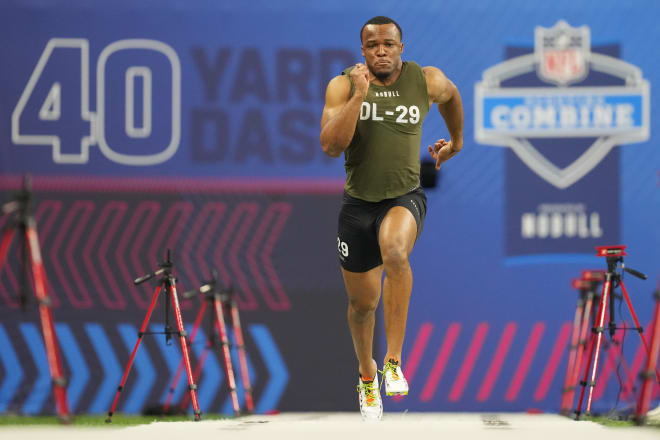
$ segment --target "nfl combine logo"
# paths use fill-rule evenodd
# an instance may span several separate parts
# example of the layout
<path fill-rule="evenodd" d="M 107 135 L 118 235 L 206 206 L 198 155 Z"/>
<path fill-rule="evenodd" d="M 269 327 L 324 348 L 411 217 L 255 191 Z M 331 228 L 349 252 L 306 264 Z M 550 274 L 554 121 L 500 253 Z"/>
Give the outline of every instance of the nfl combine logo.
<path fill-rule="evenodd" d="M 617 144 L 646 141 L 649 136 L 649 86 L 638 68 L 610 56 L 590 53 L 589 29 L 585 27 L 573 28 L 561 20 L 552 28 L 537 27 L 535 34 L 535 50 L 533 54 L 519 56 L 490 68 L 483 73 L 483 80 L 477 84 L 475 92 L 475 136 L 478 143 L 511 147 L 524 163 L 545 180 L 559 188 L 565 188 L 576 182 L 597 165 L 600 160 Z M 596 137 L 595 141 L 588 150 L 567 167 L 561 169 L 546 159 L 527 139 L 536 137 L 551 138 L 574 137 Z M 619 86 L 574 87 L 566 88 L 568 84 L 579 82 L 586 78 L 590 68 L 620 78 L 623 84 Z M 560 86 L 527 88 L 501 87 L 502 82 L 534 70 L 542 81 Z"/>
<path fill-rule="evenodd" d="M 515 155 L 507 155 L 507 195 L 509 250 L 510 255 L 533 253 L 590 253 L 593 245 L 603 240 L 618 242 L 618 185 L 619 155 L 608 154 L 616 146 L 648 140 L 650 123 L 649 85 L 639 68 L 619 59 L 620 49 L 617 44 L 592 45 L 590 30 L 587 26 L 572 27 L 563 20 L 548 28 L 538 26 L 534 33 L 534 47 L 506 47 L 506 60 L 485 70 L 475 88 L 475 141 L 488 146 L 508 147 Z M 609 190 L 617 194 L 615 202 L 598 199 Z"/>

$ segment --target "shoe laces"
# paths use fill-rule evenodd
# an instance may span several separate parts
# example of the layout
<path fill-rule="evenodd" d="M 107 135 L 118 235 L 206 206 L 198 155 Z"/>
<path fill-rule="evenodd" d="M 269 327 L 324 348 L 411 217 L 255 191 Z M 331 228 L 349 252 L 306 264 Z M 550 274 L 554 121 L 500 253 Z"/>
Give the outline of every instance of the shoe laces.
<path fill-rule="evenodd" d="M 363 381 L 357 386 L 358 392 L 363 391 L 365 396 L 367 406 L 377 406 L 376 400 L 377 396 L 376 391 L 378 390 L 373 385 L 373 381 L 364 382 Z"/>
<path fill-rule="evenodd" d="M 384 375 L 389 371 L 392 375 L 392 379 L 396 381 L 400 379 L 397 371 L 398 363 L 394 362 L 390 360 L 385 363 L 383 369 L 384 370 L 379 372 L 383 375 Z"/>

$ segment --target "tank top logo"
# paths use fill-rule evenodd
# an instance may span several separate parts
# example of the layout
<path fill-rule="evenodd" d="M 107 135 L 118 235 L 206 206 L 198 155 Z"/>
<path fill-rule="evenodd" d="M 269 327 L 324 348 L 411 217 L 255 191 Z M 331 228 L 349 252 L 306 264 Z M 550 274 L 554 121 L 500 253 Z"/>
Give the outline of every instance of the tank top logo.
<path fill-rule="evenodd" d="M 399 97 L 400 95 L 398 90 L 394 91 L 388 91 L 376 92 L 374 93 L 374 97 Z"/>

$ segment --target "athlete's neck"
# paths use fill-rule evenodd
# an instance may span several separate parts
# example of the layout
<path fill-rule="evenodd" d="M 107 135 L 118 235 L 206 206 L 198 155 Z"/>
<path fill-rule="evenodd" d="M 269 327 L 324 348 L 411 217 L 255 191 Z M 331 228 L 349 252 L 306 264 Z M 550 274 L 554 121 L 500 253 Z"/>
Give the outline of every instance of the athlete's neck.
<path fill-rule="evenodd" d="M 402 63 L 397 69 L 388 76 L 384 78 L 379 78 L 375 76 L 371 71 L 370 74 L 370 82 L 376 85 L 384 86 L 388 86 L 396 82 L 400 76 L 402 69 Z"/>

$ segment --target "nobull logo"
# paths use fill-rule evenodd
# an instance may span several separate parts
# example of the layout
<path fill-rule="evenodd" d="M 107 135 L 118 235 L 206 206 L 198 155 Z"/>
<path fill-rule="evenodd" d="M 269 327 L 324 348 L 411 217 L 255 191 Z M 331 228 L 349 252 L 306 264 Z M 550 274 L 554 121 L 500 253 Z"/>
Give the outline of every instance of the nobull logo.
<path fill-rule="evenodd" d="M 477 142 L 494 146 L 510 147 L 522 162 L 541 178 L 559 189 L 568 188 L 586 175 L 617 145 L 646 141 L 649 137 L 650 113 L 650 101 L 649 85 L 639 68 L 614 57 L 591 51 L 589 27 L 583 26 L 575 29 L 562 20 L 550 28 L 536 27 L 534 52 L 514 57 L 487 69 L 475 88 L 475 137 Z M 558 145 L 568 138 L 591 139 L 585 148 L 575 150 L 573 160 L 557 166 L 534 146 L 533 139 L 555 139 Z M 588 85 L 581 84 L 591 73 L 608 77 L 607 86 L 601 81 L 593 81 Z M 511 86 L 511 82 L 524 83 L 534 76 L 538 86 Z"/>

